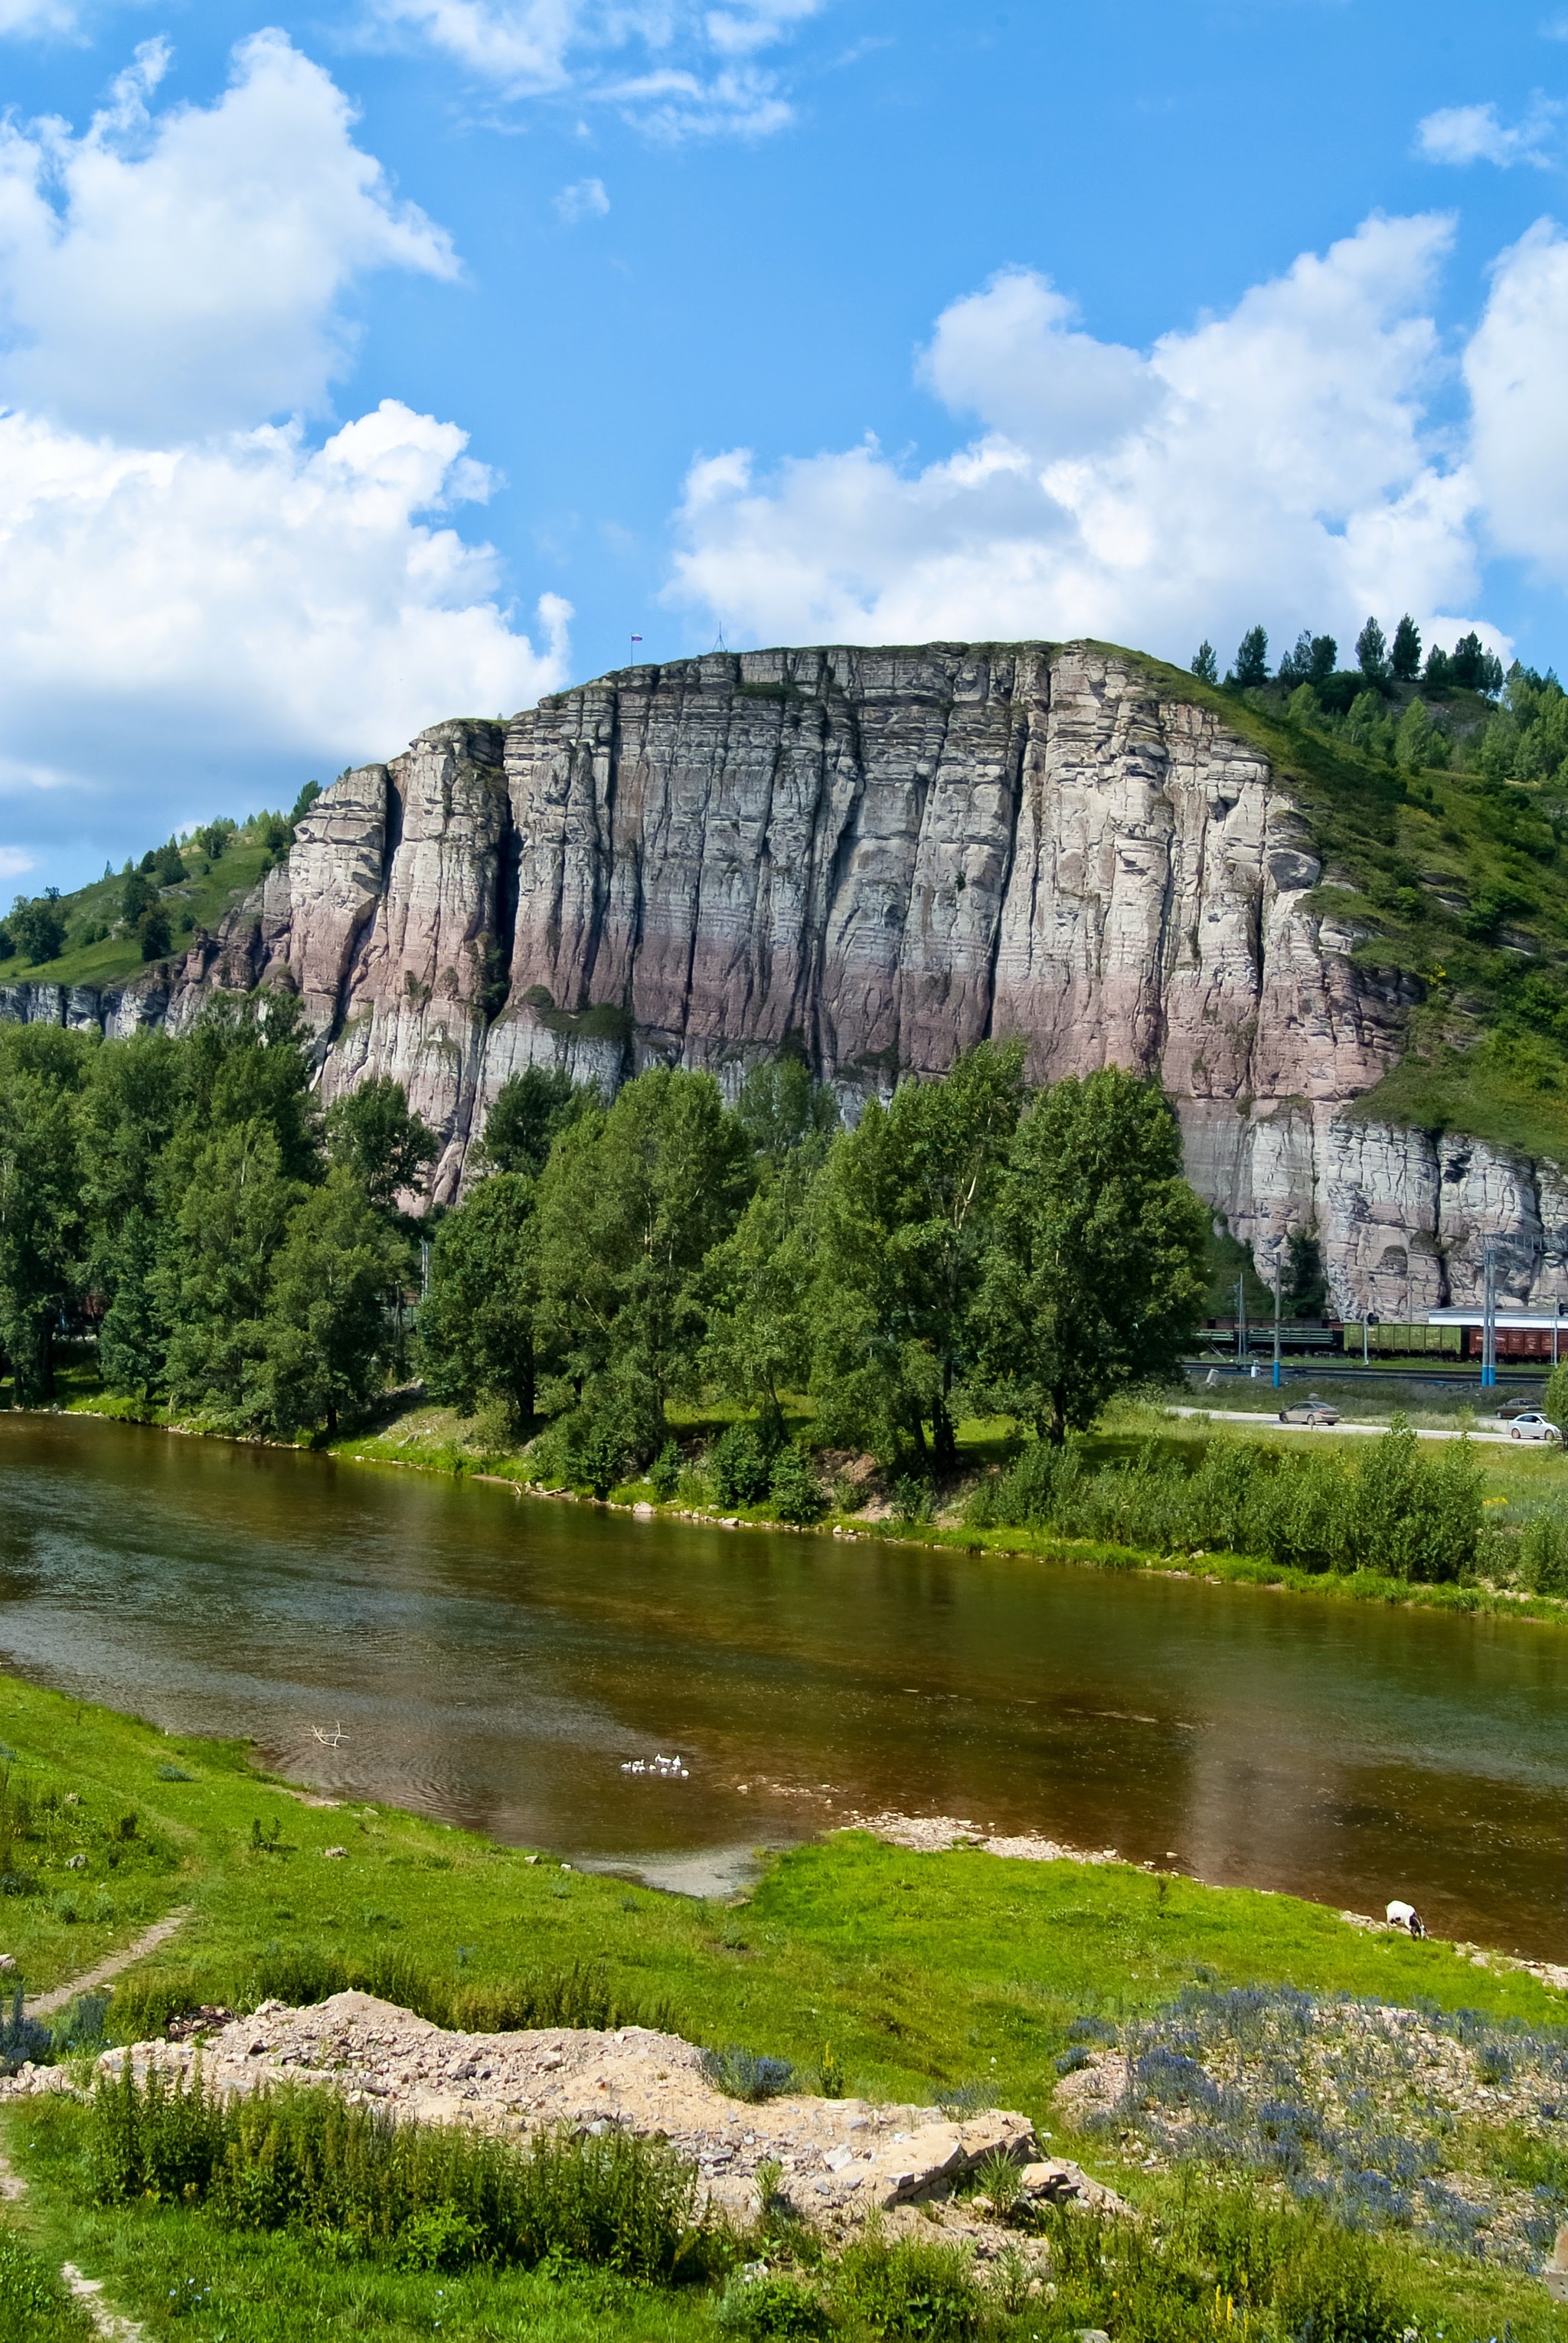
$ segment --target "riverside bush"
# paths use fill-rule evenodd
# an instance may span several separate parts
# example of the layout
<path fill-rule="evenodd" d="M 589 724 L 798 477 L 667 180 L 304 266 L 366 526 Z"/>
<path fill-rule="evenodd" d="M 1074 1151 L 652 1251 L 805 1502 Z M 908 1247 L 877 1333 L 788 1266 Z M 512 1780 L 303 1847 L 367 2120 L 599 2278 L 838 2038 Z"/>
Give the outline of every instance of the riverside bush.
<path fill-rule="evenodd" d="M 85 2168 L 92 2199 L 106 2207 L 143 2201 L 205 2207 L 229 2227 L 331 2237 L 407 2268 L 481 2262 L 533 2268 L 552 2255 L 667 2283 L 708 2278 L 733 2258 L 730 2234 L 697 2206 L 697 2173 L 662 2146 L 616 2134 L 577 2140 L 543 2134 L 524 2147 L 455 2127 L 399 2123 L 318 2088 L 266 2089 L 234 2099 L 206 2090 L 200 2077 L 151 2071 L 140 2081 L 129 2067 L 117 2078 L 101 2077 L 88 2116 Z"/>
<path fill-rule="evenodd" d="M 1414 1432 L 1397 1418 L 1391 1431 L 1354 1459 L 1329 1450 L 1273 1452 L 1221 1436 L 1208 1441 L 1192 1469 L 1151 1441 L 1131 1461 L 1091 1471 L 1075 1450 L 1031 1443 L 1005 1473 L 979 1486 L 965 1514 L 972 1526 L 1038 1526 L 1122 1545 L 1166 1552 L 1221 1548 L 1263 1556 L 1277 1565 L 1318 1572 L 1372 1570 L 1415 1582 L 1451 1583 L 1473 1571 L 1480 1556 L 1483 1525 L 1479 1471 L 1464 1442 L 1447 1444 L 1437 1457 L 1422 1453 Z"/>
<path fill-rule="evenodd" d="M 729 1425 L 716 1443 L 708 1462 L 708 1473 L 719 1503 L 726 1506 L 759 1504 L 768 1493 L 773 1475 L 776 1444 L 769 1440 L 763 1426 L 743 1422 Z"/>

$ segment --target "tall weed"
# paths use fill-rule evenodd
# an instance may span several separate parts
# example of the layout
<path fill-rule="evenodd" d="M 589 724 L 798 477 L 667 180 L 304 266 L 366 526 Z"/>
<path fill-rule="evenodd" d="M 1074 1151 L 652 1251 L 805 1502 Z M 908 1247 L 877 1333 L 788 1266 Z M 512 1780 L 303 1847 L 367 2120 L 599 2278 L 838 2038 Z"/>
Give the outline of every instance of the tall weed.
<path fill-rule="evenodd" d="M 268 2088 L 231 2099 L 206 2088 L 198 2067 L 188 2077 L 153 2070 L 139 2081 L 129 2065 L 119 2077 L 101 2077 L 89 2111 L 86 2167 L 91 2196 L 106 2207 L 139 2201 L 205 2206 L 229 2227 L 331 2237 L 407 2267 L 439 2267 L 464 2260 L 533 2267 L 551 2255 L 669 2283 L 712 2277 L 733 2258 L 729 2232 L 697 2206 L 697 2173 L 661 2145 L 614 2134 L 578 2140 L 544 2134 L 524 2147 L 454 2127 L 405 2125 L 319 2088 Z"/>
<path fill-rule="evenodd" d="M 980 1484 L 965 1516 L 973 1526 L 1038 1526 L 1128 1547 L 1169 1552 L 1223 1549 L 1263 1557 L 1279 1566 L 1318 1572 L 1374 1571 L 1412 1581 L 1452 1582 L 1475 1569 L 1483 1528 L 1479 1470 L 1464 1442 L 1446 1445 L 1437 1458 L 1422 1453 L 1413 1432 L 1398 1420 L 1389 1433 L 1353 1459 L 1329 1449 L 1279 1453 L 1221 1435 L 1204 1443 L 1192 1467 L 1151 1440 L 1130 1461 L 1091 1470 L 1076 1450 L 1031 1442 L 1005 1473 Z"/>

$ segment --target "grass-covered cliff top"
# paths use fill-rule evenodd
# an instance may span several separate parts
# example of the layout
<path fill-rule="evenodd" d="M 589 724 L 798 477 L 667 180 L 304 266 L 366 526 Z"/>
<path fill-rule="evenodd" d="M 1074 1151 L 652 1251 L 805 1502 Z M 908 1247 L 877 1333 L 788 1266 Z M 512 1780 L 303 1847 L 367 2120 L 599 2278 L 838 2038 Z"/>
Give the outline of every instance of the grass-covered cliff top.
<path fill-rule="evenodd" d="M 1141 667 L 1167 696 L 1205 708 L 1267 759 L 1300 804 L 1325 864 L 1319 902 L 1356 937 L 1355 959 L 1400 979 L 1417 1002 L 1408 1016 L 1409 1055 L 1362 1102 L 1362 1111 L 1399 1124 L 1463 1133 L 1568 1164 L 1568 700 L 1555 682 L 1515 669 L 1497 702 L 1471 691 L 1390 682 L 1370 691 L 1360 677 L 1335 673 L 1319 689 L 1276 680 L 1245 690 L 1213 686 L 1148 655 L 1110 644 L 1095 646 Z M 0 980 L 108 986 L 184 950 L 194 935 L 211 930 L 285 853 L 308 791 L 289 815 L 261 813 L 241 826 L 217 823 L 141 858 L 141 863 L 45 905 L 44 925 L 20 912 L 0 924 Z"/>
<path fill-rule="evenodd" d="M 312 784 L 289 814 L 262 811 L 242 823 L 217 820 L 181 840 L 174 839 L 79 890 L 16 900 L 11 913 L 0 921 L 0 986 L 21 981 L 96 988 L 121 982 L 147 966 L 182 956 L 195 936 L 216 930 L 226 914 L 288 850 L 295 823 L 316 791 Z"/>
<path fill-rule="evenodd" d="M 1322 693 L 1276 681 L 1245 691 L 1212 687 L 1165 663 L 1131 654 L 1171 696 L 1205 708 L 1267 758 L 1308 819 L 1325 867 L 1317 905 L 1356 936 L 1355 960 L 1404 980 L 1418 1001 L 1408 1018 L 1409 1054 L 1359 1105 L 1359 1111 L 1402 1125 L 1462 1133 L 1568 1164 L 1568 699 L 1554 680 L 1514 669 L 1496 702 L 1474 693 L 1392 683 L 1370 692 L 1357 677 L 1332 676 Z"/>

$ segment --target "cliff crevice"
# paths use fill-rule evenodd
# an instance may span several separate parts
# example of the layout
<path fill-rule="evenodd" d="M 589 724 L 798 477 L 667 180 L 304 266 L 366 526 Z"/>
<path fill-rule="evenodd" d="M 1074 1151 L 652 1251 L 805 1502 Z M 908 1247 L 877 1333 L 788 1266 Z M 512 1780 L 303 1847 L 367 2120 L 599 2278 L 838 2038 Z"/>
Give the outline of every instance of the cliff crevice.
<path fill-rule="evenodd" d="M 0 1012 L 129 1031 L 141 1022 L 187 1023 L 213 990 L 276 982 L 296 990 L 319 1039 L 322 1091 L 329 1098 L 373 1072 L 394 1074 L 443 1138 L 437 1193 L 453 1196 L 488 1103 L 508 1074 L 531 1062 L 558 1063 L 608 1088 L 650 1062 L 709 1068 L 732 1088 L 750 1063 L 795 1039 L 850 1104 L 908 1073 L 936 1074 L 980 1038 L 1022 1035 L 1037 1081 L 1117 1063 L 1157 1076 L 1178 1103 L 1191 1179 L 1266 1270 L 1288 1232 L 1318 1232 L 1338 1307 L 1401 1318 L 1475 1292 L 1485 1239 L 1498 1240 L 1510 1292 L 1568 1299 L 1568 1190 L 1553 1166 L 1367 1120 L 1355 1104 L 1399 1059 L 1416 985 L 1361 965 L 1304 809 L 1264 754 L 1135 657 L 1091 644 L 781 649 L 633 669 L 553 696 L 505 724 L 460 719 L 431 727 L 400 757 L 344 775 L 299 822 L 290 857 L 176 970 L 155 970 L 98 994 L 35 984 L 0 993 Z"/>

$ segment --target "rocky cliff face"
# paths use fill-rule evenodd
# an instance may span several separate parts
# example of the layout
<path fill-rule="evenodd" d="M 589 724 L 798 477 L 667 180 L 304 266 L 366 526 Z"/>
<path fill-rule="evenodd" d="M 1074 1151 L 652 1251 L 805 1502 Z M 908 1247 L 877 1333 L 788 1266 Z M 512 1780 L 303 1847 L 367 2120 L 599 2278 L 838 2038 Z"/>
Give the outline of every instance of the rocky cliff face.
<path fill-rule="evenodd" d="M 608 1086 L 652 1061 L 709 1068 L 727 1082 L 794 1037 L 851 1101 L 908 1072 L 936 1073 L 982 1035 L 1025 1037 L 1037 1080 L 1115 1062 L 1159 1074 L 1182 1114 L 1190 1176 L 1268 1271 L 1288 1232 L 1317 1230 L 1339 1309 L 1402 1318 L 1477 1292 L 1483 1241 L 1496 1237 L 1508 1290 L 1537 1300 L 1568 1293 L 1568 1193 L 1554 1169 L 1366 1121 L 1352 1104 L 1399 1055 L 1407 999 L 1398 980 L 1354 965 L 1349 928 L 1311 905 L 1322 874 L 1308 826 L 1264 760 L 1207 711 L 1166 697 L 1139 663 L 1088 647 L 931 645 L 920 649 L 784 649 L 636 669 L 556 697 L 505 724 L 457 721 L 432 728 L 401 758 L 345 776 L 311 809 L 287 862 L 177 970 L 99 994 L 13 987 L 0 1011 L 128 1031 L 143 1021 L 189 1021 L 210 990 L 276 981 L 297 990 L 319 1035 L 326 1094 L 391 1071 L 446 1141 L 437 1190 L 451 1195 L 499 1083 L 529 1061 L 558 1061 Z"/>

